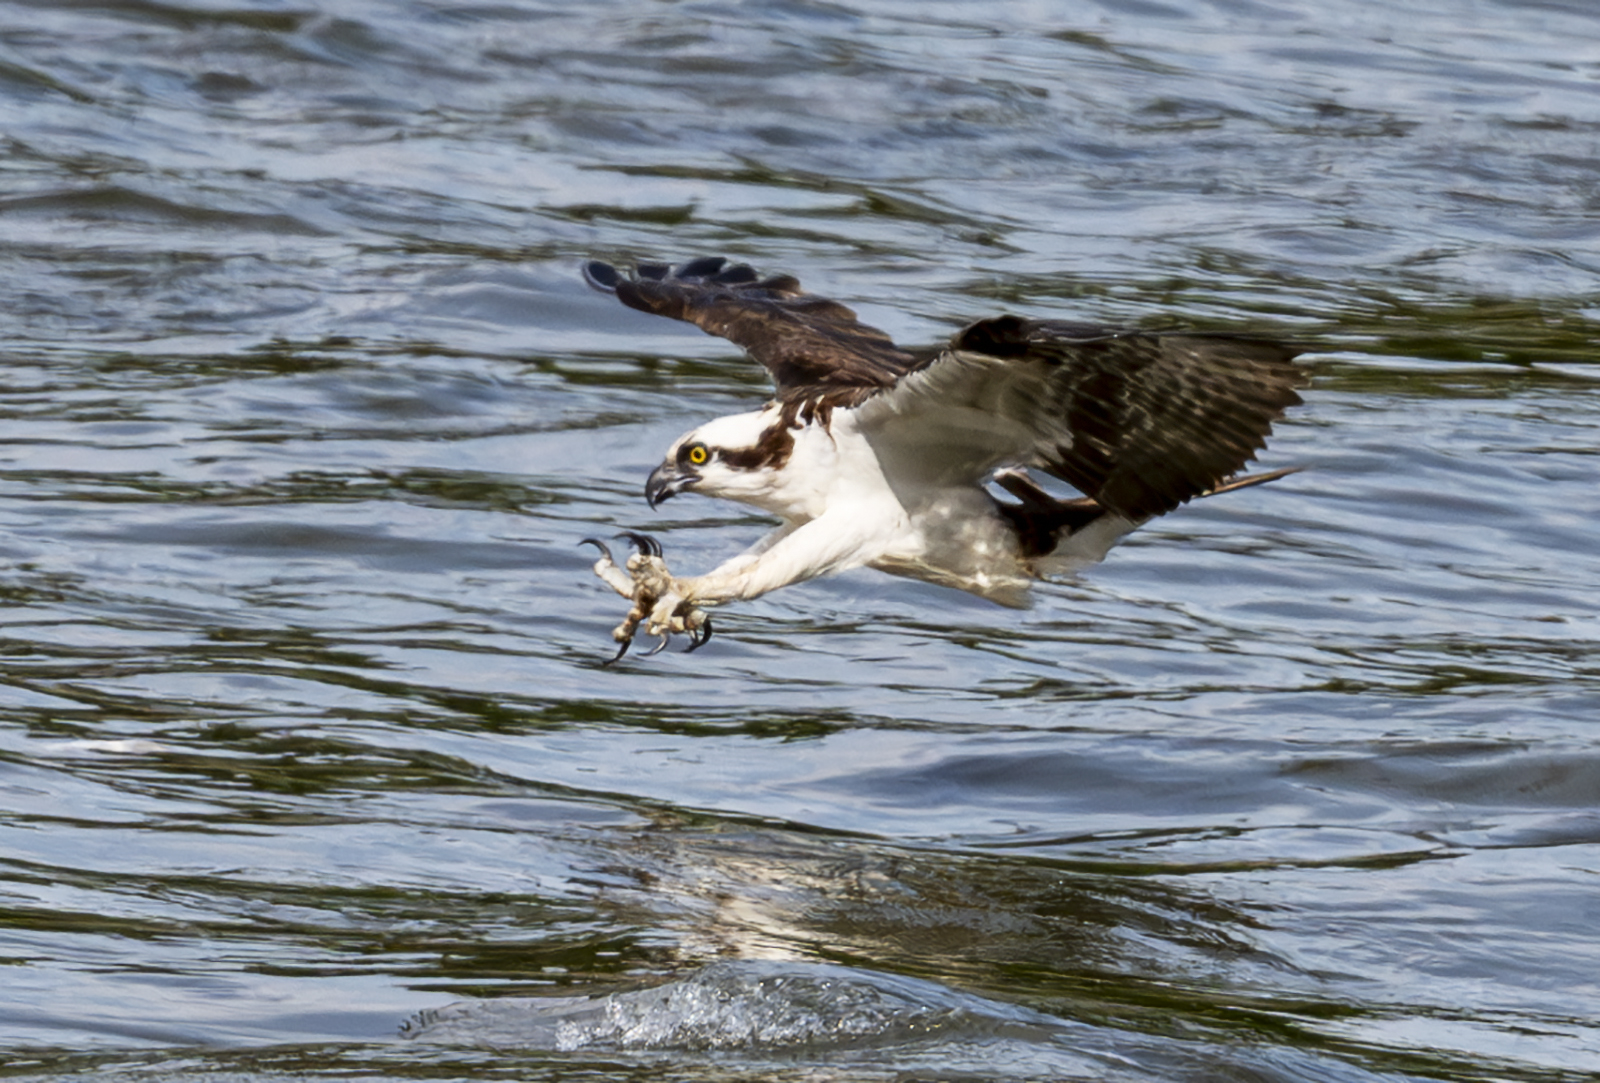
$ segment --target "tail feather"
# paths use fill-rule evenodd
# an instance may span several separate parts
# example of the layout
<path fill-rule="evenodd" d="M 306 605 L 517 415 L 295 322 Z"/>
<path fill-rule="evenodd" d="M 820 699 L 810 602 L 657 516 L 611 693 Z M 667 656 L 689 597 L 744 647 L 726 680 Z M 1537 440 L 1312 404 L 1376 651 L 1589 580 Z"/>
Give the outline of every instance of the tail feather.
<path fill-rule="evenodd" d="M 1146 520 L 1131 520 L 1111 512 L 1089 496 L 1060 501 L 1035 484 L 1022 470 L 998 471 L 993 480 L 1018 500 L 1018 504 L 997 503 L 1000 512 L 1012 523 L 1024 559 L 1033 560 L 1052 557 L 1066 560 L 1076 566 L 1099 561 L 1113 543 Z M 1302 467 L 1289 467 L 1227 479 L 1198 495 L 1205 498 L 1266 483 L 1299 472 Z M 1068 540 L 1075 540 L 1068 553 Z"/>
<path fill-rule="evenodd" d="M 1293 466 L 1260 473 L 1236 476 L 1218 484 L 1200 495 L 1204 497 L 1216 495 L 1273 481 L 1301 471 L 1303 467 Z"/>

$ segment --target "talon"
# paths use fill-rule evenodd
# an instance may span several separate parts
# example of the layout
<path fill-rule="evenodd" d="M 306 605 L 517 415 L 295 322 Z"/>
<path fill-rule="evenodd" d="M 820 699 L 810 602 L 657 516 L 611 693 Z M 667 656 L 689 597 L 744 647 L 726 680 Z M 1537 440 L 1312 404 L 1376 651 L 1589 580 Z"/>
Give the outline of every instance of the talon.
<path fill-rule="evenodd" d="M 580 544 L 589 544 L 598 548 L 605 559 L 614 563 L 614 559 L 609 548 L 604 542 L 594 538 L 584 538 L 580 540 Z"/>
<path fill-rule="evenodd" d="M 616 654 L 601 665 L 608 666 L 621 660 L 627 653 L 637 630 L 644 626 L 654 635 L 660 635 L 660 642 L 642 655 L 648 657 L 661 652 L 669 645 L 673 634 L 686 632 L 690 638 L 689 650 L 696 649 L 710 638 L 709 630 L 701 631 L 706 622 L 704 615 L 691 604 L 672 593 L 675 583 L 662 558 L 662 546 L 653 536 L 625 530 L 615 536 L 631 543 L 638 552 L 627 557 L 625 569 L 617 566 L 608 545 L 595 538 L 581 538 L 581 544 L 592 544 L 604 555 L 594 566 L 595 575 L 633 604 L 628 615 L 612 634 L 620 645 Z"/>
<path fill-rule="evenodd" d="M 636 532 L 624 531 L 615 536 L 623 538 L 630 540 L 637 548 L 640 556 L 662 557 L 662 548 L 657 540 L 651 536 Z"/>
<path fill-rule="evenodd" d="M 708 616 L 699 629 L 690 631 L 690 643 L 683 653 L 693 653 L 712 639 L 712 624 Z"/>
<path fill-rule="evenodd" d="M 593 566 L 593 573 L 622 597 L 632 599 L 636 592 L 634 579 L 629 573 L 615 563 L 612 552 L 604 542 L 594 538 L 583 538 L 580 543 L 594 545 L 602 555 Z"/>

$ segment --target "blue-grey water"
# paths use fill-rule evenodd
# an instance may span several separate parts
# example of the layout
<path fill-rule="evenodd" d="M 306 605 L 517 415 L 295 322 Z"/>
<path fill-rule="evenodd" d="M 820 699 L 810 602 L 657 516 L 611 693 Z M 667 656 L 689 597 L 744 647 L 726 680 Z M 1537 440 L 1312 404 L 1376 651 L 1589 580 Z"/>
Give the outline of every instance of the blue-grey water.
<path fill-rule="evenodd" d="M 1116 0 L 636 2 L 521 0 L 0 0 L 0 1075 L 20 1080 L 556 1079 L 1600 1080 L 1600 8 L 1586 0 Z M 1316 381 L 1261 459 L 1303 473 L 1178 510 L 1024 612 L 862 570 L 726 610 L 710 647 L 602 667 L 622 602 L 591 576 L 583 536 L 648 527 L 681 571 L 707 569 L 766 529 L 759 515 L 689 495 L 650 513 L 641 484 L 672 438 L 704 419 L 761 402 L 765 378 L 725 342 L 627 310 L 582 285 L 580 262 L 711 254 L 791 273 L 911 344 L 994 312 L 1261 333 L 1304 342 Z"/>

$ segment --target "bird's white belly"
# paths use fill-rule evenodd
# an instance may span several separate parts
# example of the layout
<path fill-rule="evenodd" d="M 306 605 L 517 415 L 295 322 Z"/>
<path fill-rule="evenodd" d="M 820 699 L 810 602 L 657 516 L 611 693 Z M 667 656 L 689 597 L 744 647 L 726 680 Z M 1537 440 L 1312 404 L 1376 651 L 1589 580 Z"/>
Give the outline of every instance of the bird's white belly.
<path fill-rule="evenodd" d="M 1019 559 L 1014 533 L 996 513 L 993 502 L 980 490 L 959 488 L 928 495 L 909 516 L 911 544 L 888 552 L 872 566 L 890 572 L 974 593 L 1007 605 L 1024 606 L 1031 578 Z"/>

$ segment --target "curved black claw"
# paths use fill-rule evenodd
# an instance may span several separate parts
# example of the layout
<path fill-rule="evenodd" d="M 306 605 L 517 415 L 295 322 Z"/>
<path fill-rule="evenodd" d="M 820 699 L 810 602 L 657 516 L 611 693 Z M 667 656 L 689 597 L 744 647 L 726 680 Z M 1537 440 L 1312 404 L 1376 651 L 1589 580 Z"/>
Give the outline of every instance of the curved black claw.
<path fill-rule="evenodd" d="M 603 292 L 615 293 L 619 285 L 623 280 L 623 276 L 612 266 L 597 260 L 590 260 L 583 266 L 583 275 L 586 281 L 591 287 Z"/>
<path fill-rule="evenodd" d="M 603 542 L 594 538 L 584 538 L 580 540 L 580 544 L 588 544 L 596 546 L 607 560 L 613 560 L 612 554 L 608 546 Z"/>
<path fill-rule="evenodd" d="M 692 653 L 711 640 L 713 632 L 711 622 L 708 617 L 699 630 L 690 633 L 690 644 L 685 649 L 684 653 Z"/>
<path fill-rule="evenodd" d="M 660 642 L 654 647 L 643 655 L 643 657 L 649 657 L 661 652 L 668 644 L 670 640 L 670 635 L 664 632 L 660 638 Z"/>
<path fill-rule="evenodd" d="M 636 547 L 640 555 L 658 557 L 662 556 L 662 548 L 657 540 L 651 536 L 636 532 L 624 531 L 615 536 L 619 538 L 624 538 L 632 542 Z"/>
<path fill-rule="evenodd" d="M 631 645 L 632 639 L 630 638 L 622 641 L 621 645 L 616 655 L 601 664 L 602 667 L 607 667 L 621 660 L 627 653 Z"/>

